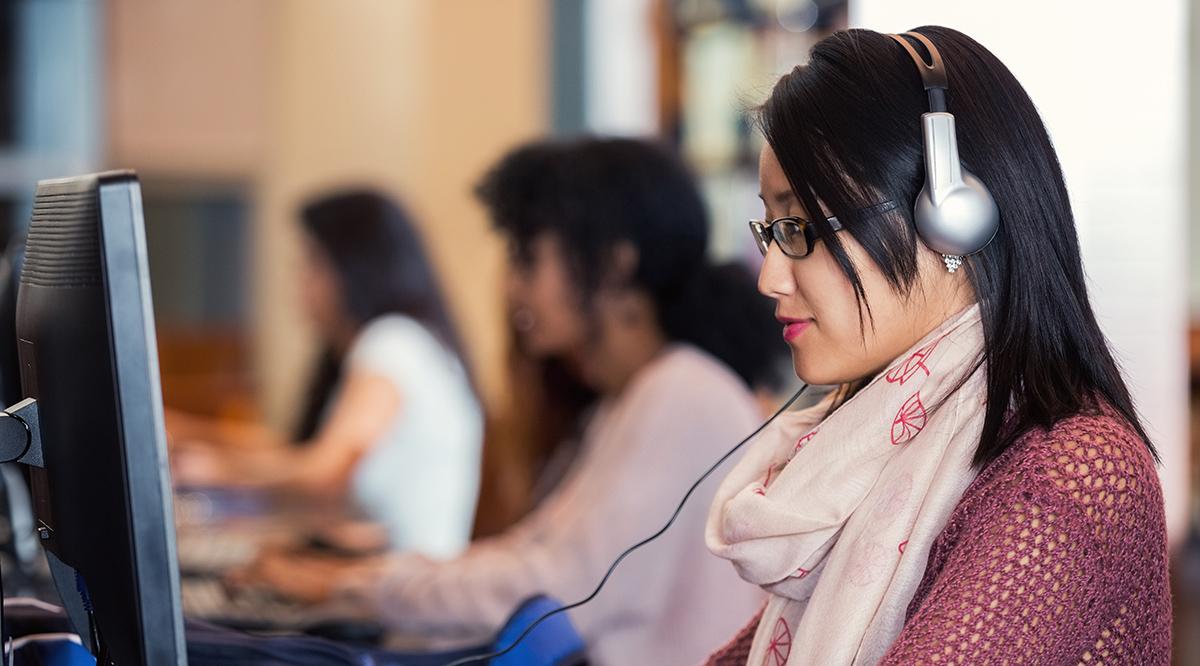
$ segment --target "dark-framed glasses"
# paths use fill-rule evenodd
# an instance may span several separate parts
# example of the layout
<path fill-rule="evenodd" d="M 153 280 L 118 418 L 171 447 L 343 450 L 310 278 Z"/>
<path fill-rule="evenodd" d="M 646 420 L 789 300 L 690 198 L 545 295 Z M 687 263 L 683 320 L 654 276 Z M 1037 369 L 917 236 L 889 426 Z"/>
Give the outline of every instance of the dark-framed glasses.
<path fill-rule="evenodd" d="M 749 225 L 760 251 L 765 257 L 772 242 L 777 243 L 785 255 L 794 258 L 803 258 L 812 252 L 819 238 L 813 222 L 799 216 L 784 216 L 769 221 L 761 220 L 750 220 Z M 896 209 L 896 203 L 889 201 L 860 209 L 860 212 L 876 215 Z M 837 232 L 845 228 L 835 215 L 825 218 L 833 232 Z"/>

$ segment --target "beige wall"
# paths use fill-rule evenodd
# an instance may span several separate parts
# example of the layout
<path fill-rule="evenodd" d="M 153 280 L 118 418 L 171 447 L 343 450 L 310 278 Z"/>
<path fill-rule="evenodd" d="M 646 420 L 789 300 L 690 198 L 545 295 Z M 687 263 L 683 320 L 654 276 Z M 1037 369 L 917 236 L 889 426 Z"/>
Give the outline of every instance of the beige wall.
<path fill-rule="evenodd" d="M 298 253 L 294 213 L 299 202 L 316 191 L 350 183 L 376 185 L 403 198 L 419 219 L 485 395 L 493 403 L 503 395 L 501 365 L 504 346 L 500 284 L 503 249 L 469 191 L 486 166 L 517 141 L 543 133 L 548 125 L 547 19 L 545 0 L 163 0 L 157 3 L 110 0 L 109 160 L 149 172 L 204 178 L 238 178 L 255 184 L 255 344 L 268 416 L 278 424 L 290 417 L 303 382 L 312 341 L 299 316 L 293 275 Z"/>
<path fill-rule="evenodd" d="M 267 66 L 275 13 L 272 2 L 247 2 L 243 0 L 162 0 L 154 3 L 137 0 L 108 0 L 106 20 L 107 79 L 101 89 L 107 104 L 106 158 L 113 166 L 131 166 L 148 173 L 223 178 L 253 177 L 261 168 L 265 157 L 269 74 Z"/>
<path fill-rule="evenodd" d="M 434 4 L 426 34 L 437 36 L 428 52 L 431 59 L 419 124 L 410 200 L 427 227 L 430 248 L 444 276 L 444 287 L 452 296 L 457 322 L 471 352 L 482 388 L 491 405 L 499 404 L 504 395 L 502 362 L 506 345 L 502 285 L 505 249 L 500 239 L 492 233 L 483 210 L 474 199 L 472 190 L 486 169 L 517 143 L 545 134 L 550 128 L 549 3 L 544 0 L 440 0 Z"/>

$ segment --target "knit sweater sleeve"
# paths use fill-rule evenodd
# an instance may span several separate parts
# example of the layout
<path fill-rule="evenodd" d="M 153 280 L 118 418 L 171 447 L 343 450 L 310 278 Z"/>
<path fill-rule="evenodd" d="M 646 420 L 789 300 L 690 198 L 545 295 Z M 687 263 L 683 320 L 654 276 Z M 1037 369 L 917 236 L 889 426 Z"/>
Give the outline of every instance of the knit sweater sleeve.
<path fill-rule="evenodd" d="M 761 609 L 743 629 L 723 646 L 715 652 L 704 662 L 704 666 L 744 666 L 748 661 L 752 643 L 762 616 L 763 611 Z"/>
<path fill-rule="evenodd" d="M 881 663 L 891 666 L 926 663 L 981 663 L 999 661 L 1031 664 L 1168 663 L 1170 610 L 1156 591 L 1165 589 L 1165 535 L 1161 493 L 1146 446 L 1119 420 L 1093 417 L 1062 422 L 1051 431 L 1026 436 L 1015 459 L 990 481 L 975 507 L 962 514 L 957 538 L 930 554 L 943 565 L 934 579 L 923 582 L 902 632 Z"/>

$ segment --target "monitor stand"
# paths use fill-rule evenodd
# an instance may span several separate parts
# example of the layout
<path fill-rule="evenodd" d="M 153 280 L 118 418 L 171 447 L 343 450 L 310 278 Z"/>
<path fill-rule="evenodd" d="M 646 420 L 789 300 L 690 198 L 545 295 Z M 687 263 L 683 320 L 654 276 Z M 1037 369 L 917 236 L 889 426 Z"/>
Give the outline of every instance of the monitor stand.
<path fill-rule="evenodd" d="M 28 398 L 0 412 L 0 463 L 18 463 L 39 469 L 44 468 L 44 462 L 37 404 L 35 399 Z M 93 654 L 103 654 L 85 584 L 77 572 L 44 547 L 52 578 L 58 591 L 65 612 L 80 638 Z M 9 639 L 3 617 L 3 589 L 0 585 L 0 642 L 7 653 Z M 41 542 L 50 539 L 53 534 L 52 528 L 38 520 L 37 533 Z M 34 483 L 38 482 L 38 472 L 34 470 Z M 97 664 L 105 664 L 99 658 Z"/>

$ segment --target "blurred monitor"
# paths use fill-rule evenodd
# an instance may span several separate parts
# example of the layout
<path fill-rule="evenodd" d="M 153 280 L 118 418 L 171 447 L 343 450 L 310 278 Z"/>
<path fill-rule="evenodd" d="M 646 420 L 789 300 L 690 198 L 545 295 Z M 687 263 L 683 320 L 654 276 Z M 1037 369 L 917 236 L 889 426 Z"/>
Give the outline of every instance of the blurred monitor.
<path fill-rule="evenodd" d="M 172 508 L 139 182 L 133 172 L 110 172 L 38 183 L 16 304 L 16 329 L 22 396 L 35 399 L 42 457 L 29 471 L 37 529 L 59 594 L 77 631 L 104 666 L 186 664 Z"/>

